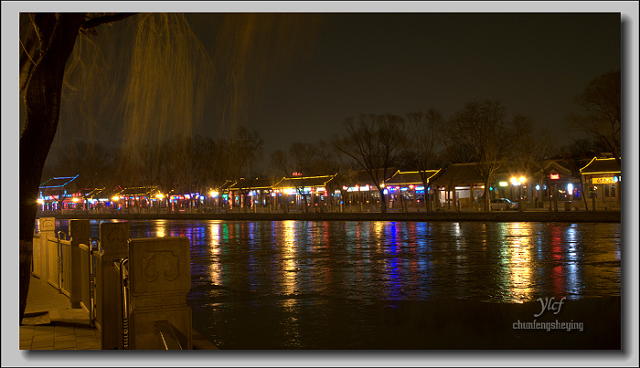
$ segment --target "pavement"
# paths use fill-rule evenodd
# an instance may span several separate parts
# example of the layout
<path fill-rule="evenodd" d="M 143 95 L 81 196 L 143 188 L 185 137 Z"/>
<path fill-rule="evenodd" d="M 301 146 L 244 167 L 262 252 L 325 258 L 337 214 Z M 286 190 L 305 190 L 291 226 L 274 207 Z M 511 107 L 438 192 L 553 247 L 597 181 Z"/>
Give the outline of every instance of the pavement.
<path fill-rule="evenodd" d="M 19 350 L 102 350 L 100 331 L 90 325 L 89 312 L 82 308 L 72 308 L 69 298 L 45 281 L 32 276 L 30 282 L 29 292 L 25 312 L 25 316 L 19 328 Z M 195 330 L 192 330 L 192 350 L 218 350 L 217 347 Z"/>
<path fill-rule="evenodd" d="M 90 325 L 89 312 L 83 309 L 71 307 L 70 299 L 45 281 L 32 276 L 30 282 L 29 292 L 23 322 L 19 329 L 20 340 L 19 345 L 19 350 L 101 350 L 100 332 Z"/>

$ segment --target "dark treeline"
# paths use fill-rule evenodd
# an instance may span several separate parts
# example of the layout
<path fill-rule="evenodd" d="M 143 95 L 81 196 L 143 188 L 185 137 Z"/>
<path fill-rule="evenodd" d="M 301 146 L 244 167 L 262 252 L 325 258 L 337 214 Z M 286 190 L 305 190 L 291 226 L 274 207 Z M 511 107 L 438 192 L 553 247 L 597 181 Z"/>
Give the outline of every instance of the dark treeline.
<path fill-rule="evenodd" d="M 546 159 L 566 159 L 576 171 L 581 161 L 609 151 L 618 159 L 621 151 L 620 124 L 620 71 L 605 74 L 593 80 L 575 100 L 585 113 L 567 116 L 565 126 L 570 130 L 582 133 L 585 138 L 575 140 L 572 144 L 560 147 L 552 134 L 545 130 L 534 130 L 535 123 L 528 117 L 517 113 L 509 116 L 501 101 L 469 102 L 447 119 L 436 109 L 408 113 L 403 116 L 391 114 L 364 114 L 344 119 L 341 132 L 336 132 L 329 141 L 313 143 L 294 142 L 288 147 L 271 152 L 266 165 L 259 165 L 263 156 L 263 140 L 258 133 L 243 126 L 237 126 L 229 137 L 216 139 L 201 136 L 173 138 L 159 145 L 140 145 L 118 149 L 109 149 L 98 143 L 74 142 L 60 149 L 55 162 L 48 164 L 43 173 L 43 180 L 56 176 L 79 176 L 76 185 L 83 188 L 101 188 L 155 186 L 165 194 L 173 190 L 181 193 L 206 192 L 221 185 L 227 180 L 291 176 L 295 174 L 306 176 L 339 174 L 347 184 L 357 171 L 365 170 L 381 194 L 383 181 L 397 169 L 421 172 L 447 167 L 451 163 L 476 163 L 487 189 L 503 164 L 531 171 L 541 167 Z"/>

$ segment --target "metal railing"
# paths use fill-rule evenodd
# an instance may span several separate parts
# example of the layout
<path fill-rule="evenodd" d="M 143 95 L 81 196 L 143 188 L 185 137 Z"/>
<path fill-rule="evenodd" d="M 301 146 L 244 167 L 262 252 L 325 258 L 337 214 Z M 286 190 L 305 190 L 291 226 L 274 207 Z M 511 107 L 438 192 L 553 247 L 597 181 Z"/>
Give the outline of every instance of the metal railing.
<path fill-rule="evenodd" d="M 67 234 L 63 231 L 57 231 L 58 254 L 58 291 L 62 294 L 63 273 L 64 269 L 64 258 L 63 245 L 62 240 L 67 240 Z M 61 234 L 64 235 L 64 239 L 61 239 Z"/>
<path fill-rule="evenodd" d="M 90 238 L 89 241 L 88 253 L 89 279 L 89 315 L 90 325 L 92 328 L 95 324 L 96 314 L 97 305 L 95 295 L 96 297 L 96 272 L 97 268 L 95 264 L 96 261 L 93 255 L 94 251 L 100 251 L 100 240 L 97 238 Z"/>
<path fill-rule="evenodd" d="M 121 302 L 122 322 L 122 328 L 121 332 L 122 340 L 122 348 L 129 351 L 130 334 L 129 326 L 130 308 L 130 284 L 128 267 L 129 257 L 125 257 L 114 263 L 114 265 L 118 271 L 120 276 L 120 281 L 122 304 Z M 175 327 L 167 320 L 160 320 L 155 323 L 161 346 L 165 350 L 184 350 L 184 349 L 176 333 Z"/>
<path fill-rule="evenodd" d="M 128 257 L 124 257 L 118 262 L 114 262 L 115 267 L 118 269 L 120 276 L 120 281 L 122 301 L 122 345 L 124 350 L 129 350 L 129 288 L 128 271 L 127 267 L 128 263 Z"/>
<path fill-rule="evenodd" d="M 157 332 L 159 336 L 162 346 L 164 350 L 184 350 L 175 332 L 173 325 L 167 320 L 161 320 L 156 322 Z"/>

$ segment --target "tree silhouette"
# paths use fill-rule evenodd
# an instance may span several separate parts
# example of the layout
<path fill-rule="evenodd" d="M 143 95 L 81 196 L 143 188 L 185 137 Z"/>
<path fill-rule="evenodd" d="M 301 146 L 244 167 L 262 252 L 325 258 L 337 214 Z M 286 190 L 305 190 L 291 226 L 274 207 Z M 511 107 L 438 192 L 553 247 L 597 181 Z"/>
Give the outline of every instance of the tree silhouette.
<path fill-rule="evenodd" d="M 604 74 L 591 81 L 585 88 L 582 94 L 576 98 L 576 103 L 585 111 L 581 114 L 572 114 L 567 117 L 570 127 L 575 130 L 583 132 L 597 141 L 604 143 L 610 150 L 618 164 L 621 164 L 621 75 L 620 70 Z"/>
<path fill-rule="evenodd" d="M 352 158 L 368 173 L 379 193 L 381 204 L 381 212 L 386 213 L 386 202 L 384 192 L 384 184 L 391 174 L 389 170 L 398 163 L 404 152 L 405 142 L 405 119 L 399 116 L 388 114 L 384 115 L 368 114 L 361 114 L 358 119 L 351 118 L 345 119 L 344 126 L 347 136 L 333 141 L 334 147 Z"/>
<path fill-rule="evenodd" d="M 489 198 L 488 191 L 490 184 L 494 179 L 496 172 L 504 162 L 509 160 L 514 148 L 520 140 L 520 132 L 530 124 L 526 117 L 517 114 L 511 121 L 506 119 L 506 113 L 501 101 L 486 101 L 481 103 L 475 102 L 465 104 L 464 108 L 456 113 L 450 121 L 446 134 L 450 145 L 459 147 L 470 155 L 471 161 L 476 163 L 478 171 L 484 182 L 484 197 L 485 211 L 489 211 Z"/>
<path fill-rule="evenodd" d="M 21 40 L 20 75 L 21 93 L 24 97 L 25 111 L 25 120 L 19 143 L 19 172 L 20 182 L 19 205 L 20 209 L 19 220 L 20 262 L 20 323 L 22 323 L 29 288 L 31 261 L 33 249 L 33 236 L 37 207 L 36 200 L 41 177 L 45 162 L 58 127 L 65 67 L 79 34 L 91 32 L 99 25 L 124 19 L 131 14 L 48 13 L 27 14 L 28 20 L 23 23 L 26 30 Z"/>

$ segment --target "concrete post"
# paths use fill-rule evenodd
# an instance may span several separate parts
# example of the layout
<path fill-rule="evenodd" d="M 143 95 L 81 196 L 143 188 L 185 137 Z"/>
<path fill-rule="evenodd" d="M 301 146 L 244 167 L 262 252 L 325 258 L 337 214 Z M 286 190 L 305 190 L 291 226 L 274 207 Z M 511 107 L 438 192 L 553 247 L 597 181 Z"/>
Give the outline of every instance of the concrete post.
<path fill-rule="evenodd" d="M 48 276 L 48 261 L 49 257 L 48 252 L 48 239 L 52 239 L 55 238 L 55 217 L 43 217 L 39 219 L 40 233 L 39 241 L 34 241 L 33 246 L 34 246 L 33 253 L 33 272 L 34 276 L 45 279 L 46 280 Z M 57 267 L 56 272 L 57 274 Z"/>
<path fill-rule="evenodd" d="M 186 302 L 186 297 L 191 287 L 190 250 L 190 243 L 187 237 L 180 237 L 148 238 L 131 239 L 129 243 L 129 258 L 130 302 L 129 336 L 130 349 L 139 350 L 152 350 L 163 349 L 158 331 L 158 322 L 167 321 L 174 327 L 177 338 L 184 350 L 192 350 L 192 320 L 191 309 Z"/>
<path fill-rule="evenodd" d="M 82 285 L 82 279 L 83 277 L 81 263 L 81 255 L 80 244 L 89 244 L 89 232 L 90 234 L 89 220 L 76 220 L 69 220 L 69 232 L 71 247 L 71 277 L 70 300 L 72 308 L 80 308 Z"/>
<path fill-rule="evenodd" d="M 128 247 L 129 231 L 129 223 L 124 221 L 119 223 L 100 223 L 100 242 L 102 249 L 96 256 L 96 326 L 101 332 L 102 350 L 112 350 L 120 348 L 121 330 L 122 325 L 120 275 L 113 263 L 129 255 Z"/>

